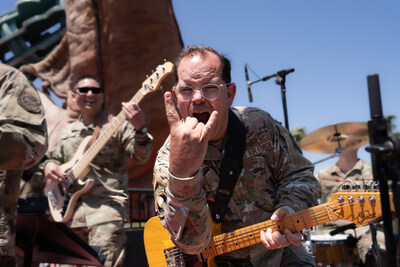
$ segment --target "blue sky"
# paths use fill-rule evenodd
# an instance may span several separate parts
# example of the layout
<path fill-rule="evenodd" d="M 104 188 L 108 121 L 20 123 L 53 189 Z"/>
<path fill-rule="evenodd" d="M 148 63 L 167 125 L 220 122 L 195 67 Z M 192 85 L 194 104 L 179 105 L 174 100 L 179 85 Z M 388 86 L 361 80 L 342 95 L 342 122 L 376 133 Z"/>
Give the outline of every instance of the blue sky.
<path fill-rule="evenodd" d="M 383 114 L 398 116 L 394 123 L 398 125 L 395 130 L 400 131 L 400 1 L 394 0 L 373 1 L 369 0 L 338 0 L 332 1 L 310 0 L 282 0 L 278 1 L 262 0 L 239 1 L 231 0 L 172 0 L 174 10 L 183 40 L 185 45 L 196 44 L 212 46 L 229 58 L 232 63 L 232 79 L 237 85 L 238 90 L 233 106 L 252 106 L 262 108 L 284 124 L 284 117 L 280 86 L 272 79 L 254 84 L 252 90 L 254 101 L 250 104 L 247 92 L 244 67 L 248 63 L 250 80 L 254 81 L 283 69 L 295 68 L 295 71 L 286 77 L 286 97 L 290 130 L 296 127 L 306 127 L 307 133 L 333 123 L 354 122 L 365 122 L 370 120 L 367 74 L 378 74 L 380 79 Z M 16 1 L 0 1 L 0 14 L 14 9 Z M 304 151 L 304 155 L 313 163 L 329 156 L 325 154 L 315 154 Z M 362 147 L 359 152 L 359 157 L 370 162 L 370 154 Z M 317 170 L 331 164 L 338 159 L 331 159 L 315 165 Z"/>

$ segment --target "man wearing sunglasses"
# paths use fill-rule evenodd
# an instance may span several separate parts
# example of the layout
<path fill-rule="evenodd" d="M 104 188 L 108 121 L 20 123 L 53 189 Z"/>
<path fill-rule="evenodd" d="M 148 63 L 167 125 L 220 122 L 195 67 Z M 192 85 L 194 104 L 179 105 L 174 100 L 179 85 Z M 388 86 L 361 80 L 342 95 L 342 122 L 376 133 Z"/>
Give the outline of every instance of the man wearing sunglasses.
<path fill-rule="evenodd" d="M 73 216 L 68 225 L 84 240 L 91 246 L 100 246 L 102 254 L 106 255 L 104 266 L 122 266 L 124 261 L 126 239 L 124 229 L 124 223 L 128 220 L 127 202 L 128 198 L 127 191 L 126 155 L 139 164 L 145 164 L 150 157 L 152 144 L 152 136 L 147 132 L 144 114 L 138 105 L 129 102 L 122 104 L 122 109 L 125 113 L 126 120 L 100 151 L 90 164 L 90 170 L 84 179 L 94 179 L 94 185 L 89 191 L 81 196 L 75 208 Z M 66 178 L 66 173 L 62 172 L 59 166 L 71 160 L 84 138 L 93 134 L 98 129 L 109 122 L 111 116 L 102 110 L 104 99 L 104 93 L 102 83 L 93 76 L 82 76 L 77 81 L 73 89 L 73 97 L 81 111 L 79 119 L 66 127 L 61 134 L 57 147 L 50 160 L 44 163 L 44 173 L 46 178 L 55 181 L 64 182 Z"/>
<path fill-rule="evenodd" d="M 210 47 L 191 46 L 181 52 L 175 64 L 176 84 L 171 92 L 164 93 L 166 113 L 170 128 L 170 135 L 158 153 L 154 169 L 154 188 L 156 212 L 169 233 L 172 241 L 186 254 L 197 254 L 204 251 L 211 239 L 212 225 L 211 220 L 221 223 L 221 232 L 231 232 L 258 223 L 269 220 L 277 222 L 290 213 L 308 208 L 317 204 L 318 190 L 318 183 L 313 174 L 313 168 L 309 161 L 302 156 L 299 147 L 295 144 L 288 131 L 266 112 L 256 108 L 231 108 L 236 92 L 236 85 L 231 81 L 229 60 Z M 315 262 L 301 244 L 302 235 L 298 232 L 293 233 L 286 229 L 283 234 L 269 226 L 268 230 L 255 228 L 252 236 L 237 237 L 240 244 L 234 244 L 235 250 L 215 257 L 216 266 L 314 266 Z M 243 145 L 244 153 L 238 153 L 235 147 L 229 144 L 242 131 L 238 144 Z M 220 203 L 226 201 L 226 210 L 219 209 L 225 213 L 215 213 L 215 207 L 220 207 Z M 242 246 L 249 243 L 259 237 L 260 243 L 249 246 Z M 172 261 L 184 261 L 187 257 L 179 258 L 180 253 L 173 253 L 177 256 Z M 234 187 L 228 192 L 231 182 Z M 211 208 L 212 219 L 210 217 L 209 204 Z M 237 181 L 233 181 L 236 172 Z"/>

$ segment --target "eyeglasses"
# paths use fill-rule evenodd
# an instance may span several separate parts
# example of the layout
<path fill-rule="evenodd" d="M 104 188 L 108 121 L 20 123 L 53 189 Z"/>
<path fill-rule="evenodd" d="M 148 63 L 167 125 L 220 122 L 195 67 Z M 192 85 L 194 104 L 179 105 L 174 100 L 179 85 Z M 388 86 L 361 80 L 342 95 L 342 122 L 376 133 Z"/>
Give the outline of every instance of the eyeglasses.
<path fill-rule="evenodd" d="M 94 94 L 98 94 L 102 93 L 102 89 L 98 87 L 80 87 L 75 90 L 79 91 L 79 93 L 83 93 L 85 94 L 89 92 L 90 91 Z"/>
<path fill-rule="evenodd" d="M 180 88 L 175 88 L 181 97 L 183 102 L 187 102 L 193 98 L 195 94 L 195 90 L 200 90 L 202 97 L 208 100 L 214 100 L 218 98 L 220 94 L 220 88 L 224 86 L 228 86 L 233 83 L 219 84 L 214 84 L 210 83 L 204 85 L 200 87 L 193 87 L 187 86 Z"/>

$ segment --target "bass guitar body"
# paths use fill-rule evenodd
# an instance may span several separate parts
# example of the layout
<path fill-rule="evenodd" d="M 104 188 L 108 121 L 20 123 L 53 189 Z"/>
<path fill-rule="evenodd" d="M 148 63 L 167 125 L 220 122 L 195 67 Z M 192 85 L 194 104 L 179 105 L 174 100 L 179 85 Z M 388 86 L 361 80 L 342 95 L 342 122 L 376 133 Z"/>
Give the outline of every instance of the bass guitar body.
<path fill-rule="evenodd" d="M 55 222 L 68 222 L 71 218 L 77 202 L 80 196 L 84 194 L 91 189 L 94 183 L 94 179 L 89 179 L 84 181 L 80 179 L 85 177 L 89 171 L 89 167 L 86 167 L 81 173 L 79 177 L 70 177 L 75 175 L 71 170 L 80 159 L 91 137 L 90 135 L 83 140 L 73 158 L 68 162 L 60 166 L 61 170 L 66 173 L 70 178 L 63 183 L 58 182 L 48 179 L 46 183 L 45 192 L 47 196 L 50 212 Z"/>

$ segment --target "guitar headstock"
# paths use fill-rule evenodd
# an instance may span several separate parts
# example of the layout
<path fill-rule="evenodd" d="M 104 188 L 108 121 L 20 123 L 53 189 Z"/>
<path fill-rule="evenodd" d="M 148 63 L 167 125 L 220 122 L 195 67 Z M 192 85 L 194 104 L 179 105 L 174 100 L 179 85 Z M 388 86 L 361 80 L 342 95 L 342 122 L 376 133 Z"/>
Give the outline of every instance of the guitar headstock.
<path fill-rule="evenodd" d="M 143 95 L 158 90 L 160 86 L 163 79 L 174 71 L 174 64 L 168 61 L 161 65 L 157 66 L 156 70 L 142 83 L 142 86 L 141 91 Z"/>
<path fill-rule="evenodd" d="M 332 220 L 341 219 L 349 220 L 357 225 L 363 225 L 378 218 L 382 216 L 381 205 L 381 200 L 379 192 L 339 192 L 333 194 L 329 202 L 325 204 L 329 214 Z"/>

